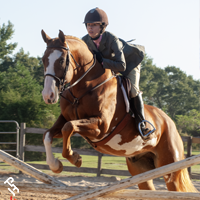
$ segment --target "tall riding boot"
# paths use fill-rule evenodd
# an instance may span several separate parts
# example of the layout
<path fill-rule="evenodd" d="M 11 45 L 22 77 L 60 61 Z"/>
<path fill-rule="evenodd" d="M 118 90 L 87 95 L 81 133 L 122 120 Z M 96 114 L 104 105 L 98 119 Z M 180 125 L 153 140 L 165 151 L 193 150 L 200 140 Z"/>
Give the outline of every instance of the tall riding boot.
<path fill-rule="evenodd" d="M 142 121 L 145 120 L 144 113 L 144 106 L 141 93 L 140 93 L 135 97 L 130 99 L 130 107 L 135 116 L 136 122 L 136 126 L 138 130 L 138 126 L 140 122 L 141 124 L 141 129 L 143 134 L 142 136 L 148 135 L 149 131 L 150 132 L 152 131 L 148 128 L 146 128 L 146 126 L 145 122 Z"/>

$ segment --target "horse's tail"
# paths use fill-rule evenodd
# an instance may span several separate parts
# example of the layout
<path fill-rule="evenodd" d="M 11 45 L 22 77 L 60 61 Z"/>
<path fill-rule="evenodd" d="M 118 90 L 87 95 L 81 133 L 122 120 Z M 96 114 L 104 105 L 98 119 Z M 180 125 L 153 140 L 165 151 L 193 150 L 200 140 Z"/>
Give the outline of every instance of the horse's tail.
<path fill-rule="evenodd" d="M 194 186 L 190 178 L 187 168 L 180 170 L 178 178 L 178 183 L 180 191 L 181 192 L 198 192 L 198 191 Z"/>

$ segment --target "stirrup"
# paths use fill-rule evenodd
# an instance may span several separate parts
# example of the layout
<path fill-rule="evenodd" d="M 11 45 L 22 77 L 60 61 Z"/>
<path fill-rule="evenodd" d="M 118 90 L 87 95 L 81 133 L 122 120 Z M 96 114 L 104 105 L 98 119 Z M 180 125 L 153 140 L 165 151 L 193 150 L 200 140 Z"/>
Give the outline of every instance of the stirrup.
<path fill-rule="evenodd" d="M 152 125 L 149 121 L 146 120 L 144 120 L 138 124 L 138 129 L 143 139 L 147 139 L 150 134 L 151 134 L 156 130 L 154 126 L 153 127 L 153 123 Z M 150 124 L 153 128 L 153 130 L 152 130 L 148 133 L 145 135 L 143 133 L 141 129 L 141 124 L 144 122 L 146 122 Z"/>

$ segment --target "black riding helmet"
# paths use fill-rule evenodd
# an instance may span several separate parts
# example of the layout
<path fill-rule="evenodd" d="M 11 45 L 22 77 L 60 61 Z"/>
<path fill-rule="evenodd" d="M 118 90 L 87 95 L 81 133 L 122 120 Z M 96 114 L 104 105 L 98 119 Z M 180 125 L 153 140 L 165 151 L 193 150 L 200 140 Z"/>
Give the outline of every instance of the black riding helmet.
<path fill-rule="evenodd" d="M 96 8 L 92 9 L 89 11 L 88 12 L 86 15 L 83 24 L 84 22 L 87 28 L 87 23 L 100 23 L 100 25 L 102 29 L 100 35 L 98 37 L 105 31 L 106 27 L 108 24 L 108 19 L 107 15 L 103 10 L 98 8 L 97 6 Z M 95 39 L 97 38 L 92 38 Z"/>

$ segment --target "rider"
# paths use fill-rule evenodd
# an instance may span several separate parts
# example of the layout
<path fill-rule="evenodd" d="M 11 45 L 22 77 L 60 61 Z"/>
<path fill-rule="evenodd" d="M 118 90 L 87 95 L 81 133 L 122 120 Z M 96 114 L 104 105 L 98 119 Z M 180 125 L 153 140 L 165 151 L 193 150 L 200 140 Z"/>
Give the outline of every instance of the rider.
<path fill-rule="evenodd" d="M 115 72 L 120 72 L 123 76 L 128 77 L 131 82 L 131 94 L 130 105 L 131 109 L 134 113 L 136 118 L 137 128 L 139 123 L 141 123 L 141 130 L 144 136 L 152 131 L 146 127 L 146 123 L 141 121 L 145 120 L 144 113 L 144 106 L 141 93 L 140 94 L 139 85 L 141 62 L 144 56 L 144 46 L 136 45 L 128 43 L 123 40 L 118 38 L 113 34 L 105 30 L 108 24 L 108 18 L 106 13 L 101 9 L 97 8 L 91 9 L 86 15 L 84 21 L 88 34 L 83 37 L 82 39 L 88 46 L 91 51 L 95 54 L 98 61 L 102 64 L 103 68 L 110 69 Z"/>

